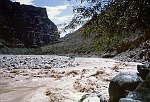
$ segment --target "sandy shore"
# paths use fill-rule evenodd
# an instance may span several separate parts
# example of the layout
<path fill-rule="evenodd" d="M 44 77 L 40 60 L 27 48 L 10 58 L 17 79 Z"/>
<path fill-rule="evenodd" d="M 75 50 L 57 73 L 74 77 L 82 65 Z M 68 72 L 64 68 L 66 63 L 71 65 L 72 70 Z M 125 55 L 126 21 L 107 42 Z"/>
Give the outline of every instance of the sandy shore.
<path fill-rule="evenodd" d="M 135 66 L 139 63 L 129 62 L 125 62 L 117 61 L 112 59 L 92 58 L 75 57 L 57 56 L 32 55 L 0 55 L 0 92 L 0 102 L 81 102 L 82 95 L 89 94 L 97 94 L 92 96 L 92 100 L 103 100 L 108 100 L 109 97 L 108 92 L 109 83 L 113 76 L 117 75 L 121 71 L 137 71 Z M 83 102 L 87 102 L 86 98 Z M 89 102 L 92 102 L 89 98 Z"/>

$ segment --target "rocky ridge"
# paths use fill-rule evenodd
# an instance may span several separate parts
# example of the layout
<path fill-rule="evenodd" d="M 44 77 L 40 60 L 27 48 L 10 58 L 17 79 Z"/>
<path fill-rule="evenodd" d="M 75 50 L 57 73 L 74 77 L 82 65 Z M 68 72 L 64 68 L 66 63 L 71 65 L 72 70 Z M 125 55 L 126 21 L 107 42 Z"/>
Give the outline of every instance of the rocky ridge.
<path fill-rule="evenodd" d="M 150 40 L 148 40 L 144 42 L 139 45 L 140 46 L 136 48 L 131 50 L 128 50 L 119 54 L 114 57 L 114 59 L 128 62 L 139 62 L 147 64 L 150 63 Z"/>

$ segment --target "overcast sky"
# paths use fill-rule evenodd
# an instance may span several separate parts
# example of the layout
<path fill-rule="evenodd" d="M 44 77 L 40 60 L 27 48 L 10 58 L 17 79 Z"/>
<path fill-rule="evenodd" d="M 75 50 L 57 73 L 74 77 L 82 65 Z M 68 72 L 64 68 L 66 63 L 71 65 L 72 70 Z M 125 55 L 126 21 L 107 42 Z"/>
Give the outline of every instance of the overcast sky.
<path fill-rule="evenodd" d="M 73 16 L 73 6 L 75 6 L 80 5 L 80 1 L 79 3 L 80 0 L 10 0 L 12 1 L 16 1 L 22 3 L 20 4 L 25 4 L 32 5 L 40 7 L 45 7 L 47 10 L 48 17 L 49 17 L 51 21 L 53 21 L 57 26 L 57 24 L 68 23 L 71 19 Z M 61 36 L 62 37 L 66 34 L 64 33 L 62 33 Z M 82 5 L 84 5 L 83 3 Z"/>

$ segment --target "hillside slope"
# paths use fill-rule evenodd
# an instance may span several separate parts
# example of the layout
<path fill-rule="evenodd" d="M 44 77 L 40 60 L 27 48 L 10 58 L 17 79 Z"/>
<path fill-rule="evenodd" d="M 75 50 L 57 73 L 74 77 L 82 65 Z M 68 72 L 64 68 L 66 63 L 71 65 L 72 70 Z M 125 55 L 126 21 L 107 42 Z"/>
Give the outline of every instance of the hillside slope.
<path fill-rule="evenodd" d="M 88 54 L 92 52 L 93 52 L 94 48 L 93 50 L 93 39 L 91 38 L 84 38 L 80 32 L 78 31 L 75 32 L 70 34 L 68 34 L 64 37 L 60 39 L 60 42 L 55 44 L 43 46 L 40 50 L 43 51 L 40 53 L 45 54 Z"/>
<path fill-rule="evenodd" d="M 114 58 L 118 60 L 127 61 L 132 62 L 130 61 L 135 62 L 150 63 L 150 40 L 146 40 L 148 41 L 144 42 L 138 46 L 138 47 L 131 50 L 128 50 L 119 54 L 114 57 Z"/>
<path fill-rule="evenodd" d="M 40 50 L 42 54 L 67 54 L 84 55 L 88 56 L 91 55 L 96 55 L 96 56 L 108 58 L 113 57 L 116 59 L 126 61 L 130 61 L 143 62 L 145 63 L 150 62 L 150 39 L 149 35 L 150 35 L 148 31 L 148 34 L 133 34 L 132 36 L 128 36 L 125 40 L 124 38 L 121 43 L 117 46 L 116 46 L 112 52 L 109 52 L 105 50 L 101 51 L 96 49 L 94 45 L 94 39 L 92 38 L 84 38 L 80 32 L 78 31 L 75 32 L 67 35 L 63 38 L 61 38 L 61 42 L 52 45 L 48 45 L 43 47 L 42 46 Z"/>

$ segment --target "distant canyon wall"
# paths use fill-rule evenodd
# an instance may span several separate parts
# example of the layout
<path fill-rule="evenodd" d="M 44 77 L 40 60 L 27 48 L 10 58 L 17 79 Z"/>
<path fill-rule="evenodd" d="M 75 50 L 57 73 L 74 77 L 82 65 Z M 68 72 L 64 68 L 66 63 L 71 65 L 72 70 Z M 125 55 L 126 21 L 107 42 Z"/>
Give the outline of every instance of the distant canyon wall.
<path fill-rule="evenodd" d="M 13 2 L 9 0 L 0 0 L 0 39 L 2 39 L 6 41 L 8 45 L 12 46 L 12 44 L 16 45 L 17 47 L 17 44 L 21 44 L 27 47 L 30 47 L 41 46 L 50 42 L 55 41 L 59 38 L 57 26 L 49 19 L 47 15 L 46 8 L 37 7 L 29 5 L 22 5 L 18 2 Z"/>

